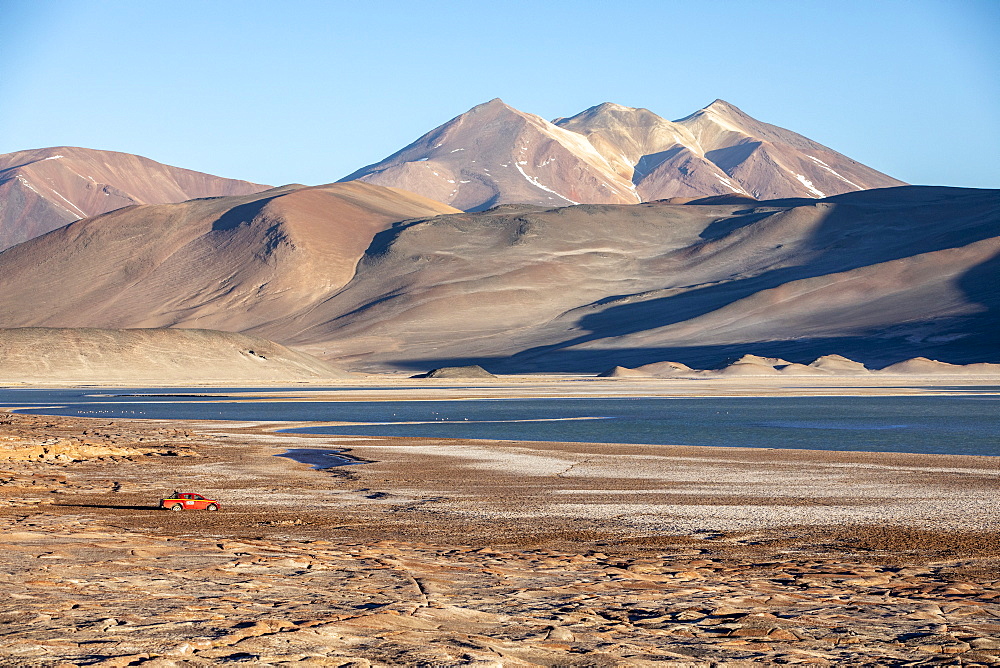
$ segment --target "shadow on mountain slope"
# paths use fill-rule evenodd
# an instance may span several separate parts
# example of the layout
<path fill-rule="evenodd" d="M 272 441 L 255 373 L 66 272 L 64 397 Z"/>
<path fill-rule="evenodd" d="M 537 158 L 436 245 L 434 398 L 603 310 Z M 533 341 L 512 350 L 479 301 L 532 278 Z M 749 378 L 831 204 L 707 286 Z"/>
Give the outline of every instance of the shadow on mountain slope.
<path fill-rule="evenodd" d="M 1000 361 L 1000 289 L 1000 253 L 992 258 L 970 269 L 958 281 L 958 285 L 965 293 L 970 301 L 981 305 L 986 310 L 975 317 L 978 322 L 975 333 L 961 343 L 971 350 L 979 350 L 981 357 L 975 361 Z"/>
<path fill-rule="evenodd" d="M 216 219 L 212 224 L 212 231 L 226 231 L 234 229 L 243 224 L 248 224 L 261 213 L 261 212 L 270 202 L 289 193 L 281 192 L 273 196 L 259 199 L 231 208 Z"/>
<path fill-rule="evenodd" d="M 876 369 L 920 355 L 955 364 L 983 362 L 1000 362 L 1000 352 L 995 344 L 988 346 L 977 342 L 958 340 L 922 343 L 919 348 L 902 336 L 893 336 L 892 330 L 867 336 L 809 338 L 792 340 L 764 341 L 717 345 L 606 349 L 556 349 L 544 351 L 531 350 L 508 357 L 494 356 L 478 356 L 423 359 L 400 359 L 391 361 L 392 366 L 414 371 L 453 366 L 479 365 L 493 373 L 568 373 L 597 374 L 617 365 L 631 367 L 662 361 L 676 361 L 695 368 L 718 368 L 734 361 L 745 354 L 782 358 L 790 362 L 807 364 L 824 355 L 839 354 Z"/>
<path fill-rule="evenodd" d="M 752 296 L 797 281 L 836 274 L 943 250 L 959 248 L 997 235 L 997 206 L 996 195 L 976 203 L 981 210 L 966 216 L 966 222 L 961 227 L 942 230 L 941 221 L 948 218 L 928 201 L 925 207 L 896 206 L 900 213 L 887 219 L 883 206 L 872 210 L 847 203 L 833 207 L 813 235 L 802 240 L 801 254 L 808 258 L 806 263 L 780 267 L 759 274 L 670 295 L 611 305 L 595 310 L 609 302 L 607 298 L 571 311 L 581 313 L 576 325 L 588 333 L 551 345 L 525 350 L 516 357 L 532 358 L 569 347 L 606 338 L 613 338 L 682 323 L 718 310 Z M 997 295 L 993 288 L 1000 269 L 994 259 L 967 273 L 958 283 L 971 301 L 984 304 L 993 315 L 975 316 L 977 330 L 998 317 Z M 710 239 L 719 239 L 756 224 L 767 224 L 767 219 L 753 213 L 749 223 L 738 217 L 723 219 L 710 225 L 701 236 Z M 969 191 L 961 191 L 955 196 L 945 198 L 950 205 L 953 199 L 970 198 Z M 855 194 L 838 197 L 847 201 L 864 199 Z M 936 330 L 942 326 L 940 321 L 934 323 Z"/>

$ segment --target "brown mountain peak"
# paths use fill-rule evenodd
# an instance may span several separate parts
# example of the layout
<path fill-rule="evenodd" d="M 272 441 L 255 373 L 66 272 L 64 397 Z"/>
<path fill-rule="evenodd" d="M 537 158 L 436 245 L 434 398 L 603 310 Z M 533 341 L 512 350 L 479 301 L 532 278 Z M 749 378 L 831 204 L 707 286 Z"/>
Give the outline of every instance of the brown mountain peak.
<path fill-rule="evenodd" d="M 743 113 L 739 108 L 723 99 L 719 98 L 703 108 L 703 110 L 710 110 L 718 112 L 727 111 L 735 111 Z"/>
<path fill-rule="evenodd" d="M 0 201 L 6 204 L 0 207 L 0 250 L 40 235 L 71 222 L 131 205 L 173 203 L 199 198 L 247 194 L 266 190 L 269 186 L 220 177 L 164 164 L 133 154 L 66 146 L 59 146 L 22 151 L 0 155 Z"/>
<path fill-rule="evenodd" d="M 518 114 L 523 113 L 504 102 L 501 98 L 497 97 L 473 107 L 463 114 L 460 115 L 459 118 L 470 115 L 474 115 L 482 113 L 495 113 L 512 112 Z"/>
<path fill-rule="evenodd" d="M 611 102 L 604 102 L 590 108 L 590 110 L 605 112 L 623 112 L 621 111 L 632 112 L 637 111 L 637 108 L 630 107 Z"/>
<path fill-rule="evenodd" d="M 736 194 L 761 199 L 788 197 L 820 198 L 856 190 L 902 184 L 791 131 L 759 121 L 722 98 L 678 121 L 669 121 L 648 110 L 606 101 L 571 116 L 549 122 L 536 115 L 516 110 L 497 97 L 473 108 L 429 132 L 405 148 L 342 179 L 362 179 L 377 184 L 410 190 L 468 211 L 484 210 L 503 203 L 524 203 L 550 207 L 579 203 L 628 203 L 677 197 L 697 198 Z"/>

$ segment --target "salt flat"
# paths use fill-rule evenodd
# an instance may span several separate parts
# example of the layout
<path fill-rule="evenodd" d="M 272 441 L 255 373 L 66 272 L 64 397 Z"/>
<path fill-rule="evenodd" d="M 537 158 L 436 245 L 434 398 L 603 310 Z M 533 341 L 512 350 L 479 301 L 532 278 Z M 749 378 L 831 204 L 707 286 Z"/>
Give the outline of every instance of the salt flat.
<path fill-rule="evenodd" d="M 275 434 L 284 424 L 112 420 L 5 415 L 0 418 L 0 565 L 9 583 L 0 616 L 6 623 L 0 665 L 195 666 L 240 661 L 256 665 L 691 665 L 768 663 L 864 664 L 947 663 L 990 665 L 1000 661 L 1000 586 L 997 561 L 1000 458 L 673 446 L 471 441 L 422 438 L 333 437 Z M 543 396 L 595 391 L 646 392 L 656 383 L 521 380 L 466 386 L 399 379 L 393 399 L 491 395 Z M 367 464 L 318 471 L 275 454 L 304 447 L 344 449 Z M 189 488 L 223 500 L 223 511 L 170 513 L 152 507 L 173 488 Z M 775 383 L 659 382 L 698 393 L 802 391 Z M 927 392 L 913 382 L 898 386 L 825 388 L 829 392 Z M 375 388 L 350 395 L 362 399 L 391 393 Z"/>

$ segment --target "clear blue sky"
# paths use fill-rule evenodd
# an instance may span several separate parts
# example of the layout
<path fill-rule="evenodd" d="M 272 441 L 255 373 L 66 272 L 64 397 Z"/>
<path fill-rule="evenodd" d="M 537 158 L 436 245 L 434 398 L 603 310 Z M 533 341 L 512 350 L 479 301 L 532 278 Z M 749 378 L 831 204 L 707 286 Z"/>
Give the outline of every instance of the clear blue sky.
<path fill-rule="evenodd" d="M 647 108 L 669 119 L 678 119 L 722 97 L 758 119 L 794 130 L 886 173 L 912 183 L 1000 188 L 1000 0 L 811 0 L 759 2 L 645 0 L 508 2 L 383 0 L 367 2 L 184 0 L 158 1 L 0 0 L 0 153 L 51 146 L 71 145 L 136 153 L 168 164 L 270 184 L 331 182 L 406 145 L 430 129 L 492 97 L 549 119 L 573 114 L 604 101 Z"/>

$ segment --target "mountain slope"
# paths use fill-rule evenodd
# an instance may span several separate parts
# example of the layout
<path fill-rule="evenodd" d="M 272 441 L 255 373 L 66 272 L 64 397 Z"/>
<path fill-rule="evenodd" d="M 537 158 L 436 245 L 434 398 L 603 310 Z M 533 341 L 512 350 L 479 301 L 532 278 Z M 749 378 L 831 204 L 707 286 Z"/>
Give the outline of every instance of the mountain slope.
<path fill-rule="evenodd" d="M 356 264 L 375 234 L 399 220 L 455 211 L 443 205 L 409 193 L 358 183 L 313 187 L 289 186 L 251 195 L 189 201 L 177 204 L 136 206 L 81 220 L 0 253 L 0 325 L 7 327 L 193 327 L 238 331 L 280 320 L 324 298 L 350 280 Z"/>
<path fill-rule="evenodd" d="M 132 329 L 128 330 L 24 328 L 20 329 L 0 329 L 0 354 L 5 382 L 46 382 L 133 383 L 137 382 L 184 383 L 231 381 L 281 382 L 346 377 L 345 373 L 316 358 L 260 338 L 227 332 L 192 329 Z"/>
<path fill-rule="evenodd" d="M 835 353 L 877 368 L 919 355 L 953 363 L 1000 361 L 1000 306 L 994 289 L 1000 277 L 1000 191 L 925 187 L 903 187 L 849 193 L 821 200 L 802 198 L 747 203 L 588 205 L 547 208 L 514 204 L 479 213 L 465 213 L 414 195 L 357 181 L 312 188 L 291 186 L 253 195 L 128 208 L 78 222 L 0 253 L 0 327 L 193 327 L 240 331 L 295 346 L 354 369 L 414 369 L 481 364 L 491 370 L 599 372 L 616 365 L 632 367 L 666 360 L 706 369 L 748 353 L 800 363 Z"/>
<path fill-rule="evenodd" d="M 725 101 L 717 100 L 710 105 L 683 119 L 676 121 L 677 125 L 685 128 L 693 135 L 706 158 L 741 184 L 746 192 L 759 200 L 794 196 L 823 197 L 860 190 L 898 186 L 903 182 L 876 171 L 805 137 L 779 127 L 760 122 Z"/>
<path fill-rule="evenodd" d="M 79 219 L 93 216 L 129 205 L 172 203 L 196 198 L 248 194 L 266 190 L 268 186 L 219 177 L 166 165 L 136 155 L 71 147 L 54 147 L 0 155 L 0 250 L 37 236 Z"/>
<path fill-rule="evenodd" d="M 506 203 L 524 203 L 549 207 L 580 203 L 625 204 L 677 197 L 700 197 L 738 193 L 761 199 L 792 197 L 818 198 L 857 190 L 904 185 L 893 179 L 795 133 L 756 120 L 721 99 L 679 121 L 670 122 L 647 110 L 605 103 L 552 123 L 519 111 L 497 99 L 478 106 L 430 132 L 398 152 L 341 180 L 359 180 L 407 189 L 471 212 Z"/>
<path fill-rule="evenodd" d="M 907 187 L 847 194 L 819 201 L 805 199 L 736 205 L 686 206 L 654 203 L 628 206 L 587 205 L 549 210 L 525 208 L 441 217 L 400 225 L 382 233 L 359 264 L 355 278 L 314 314 L 317 324 L 289 340 L 375 363 L 417 368 L 480 362 L 491 369 L 602 371 L 613 364 L 634 365 L 665 360 L 712 366 L 737 353 L 756 352 L 804 361 L 836 352 L 879 366 L 921 354 L 953 362 L 994 361 L 1000 351 L 995 334 L 1000 308 L 992 288 L 1000 272 L 1000 191 Z"/>
<path fill-rule="evenodd" d="M 580 135 L 559 128 L 539 117 L 516 110 L 497 98 L 476 107 L 430 132 L 400 151 L 380 162 L 358 170 L 340 181 L 358 180 L 410 190 L 464 210 L 481 210 L 503 203 L 531 203 L 546 206 L 559 206 L 581 202 L 634 203 L 639 201 L 632 184 Z"/>
<path fill-rule="evenodd" d="M 748 194 L 738 182 L 734 182 L 724 171 L 707 159 L 695 136 L 684 126 L 668 121 L 645 109 L 637 109 L 611 103 L 602 103 L 570 118 L 556 120 L 554 124 L 586 136 L 589 142 L 609 160 L 614 162 L 623 176 L 633 182 L 641 199 L 645 201 L 675 197 L 698 197 L 736 193 Z"/>

